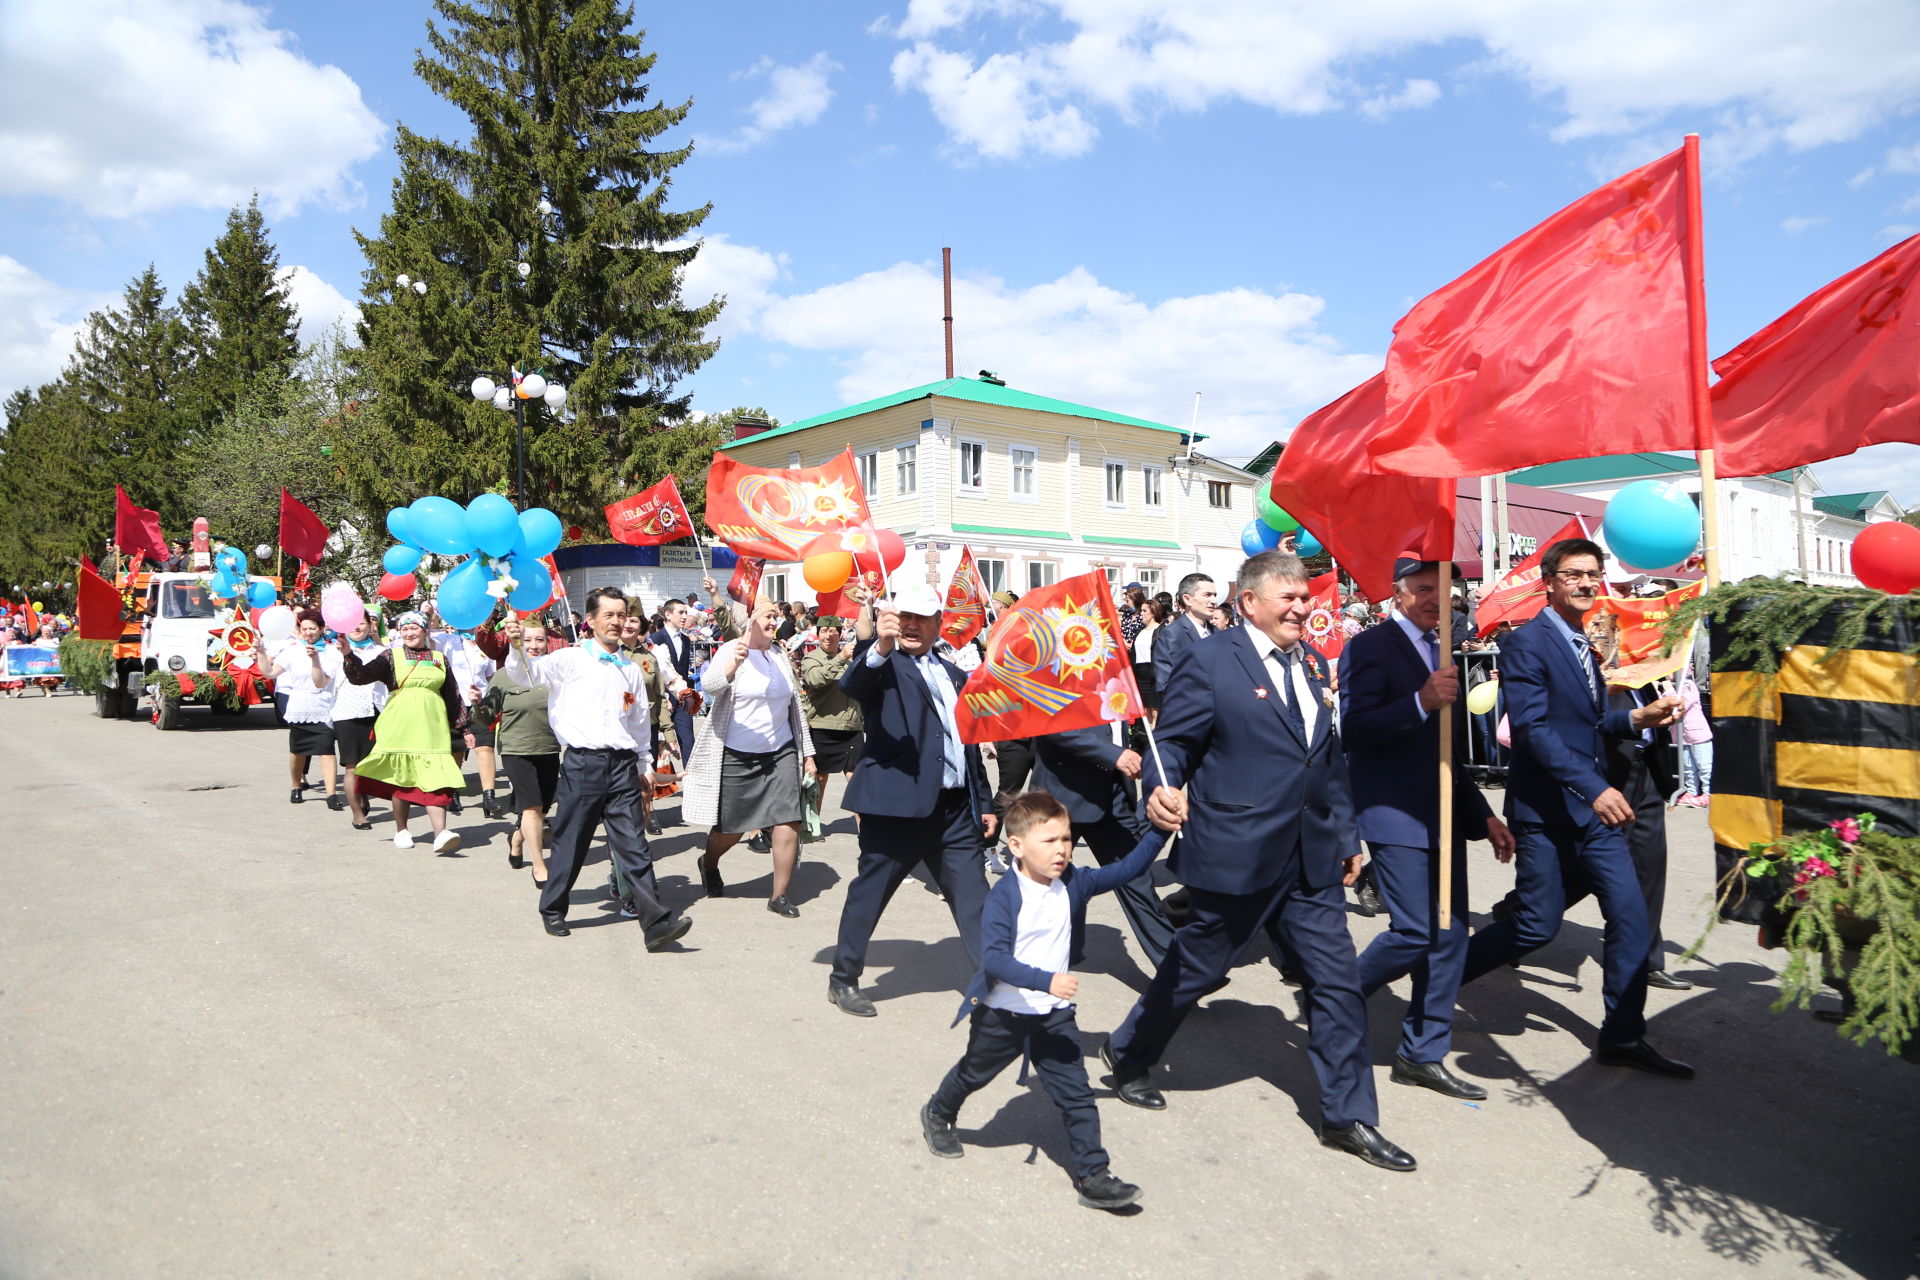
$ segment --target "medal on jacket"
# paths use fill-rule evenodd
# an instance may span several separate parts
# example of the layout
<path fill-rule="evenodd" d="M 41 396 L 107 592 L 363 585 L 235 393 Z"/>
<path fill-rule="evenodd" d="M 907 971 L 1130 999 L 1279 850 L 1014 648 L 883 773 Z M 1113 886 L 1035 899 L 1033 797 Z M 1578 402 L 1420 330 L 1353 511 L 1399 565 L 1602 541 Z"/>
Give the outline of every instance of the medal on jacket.
<path fill-rule="evenodd" d="M 1267 699 L 1268 695 L 1268 690 L 1263 686 L 1256 686 L 1254 691 L 1257 698 L 1263 700 Z"/>

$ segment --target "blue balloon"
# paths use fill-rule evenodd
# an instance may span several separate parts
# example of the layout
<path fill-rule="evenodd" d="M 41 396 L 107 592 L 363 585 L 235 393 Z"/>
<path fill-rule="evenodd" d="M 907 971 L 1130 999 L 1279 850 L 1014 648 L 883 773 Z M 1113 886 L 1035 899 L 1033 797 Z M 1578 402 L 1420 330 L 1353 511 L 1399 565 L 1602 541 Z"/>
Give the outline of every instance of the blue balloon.
<path fill-rule="evenodd" d="M 1282 534 L 1260 519 L 1255 519 L 1247 524 L 1240 535 L 1243 552 L 1250 557 L 1277 548 Z"/>
<path fill-rule="evenodd" d="M 236 581 L 243 580 L 247 573 L 247 565 L 245 553 L 234 547 L 227 547 L 220 552 L 217 558 L 219 564 L 227 573 L 230 579 Z"/>
<path fill-rule="evenodd" d="M 1701 518 L 1692 494 L 1671 481 L 1645 480 L 1628 485 L 1610 499 L 1601 525 L 1607 546 L 1623 564 L 1644 572 L 1659 572 L 1677 567 L 1691 556 L 1700 542 Z"/>
<path fill-rule="evenodd" d="M 510 558 L 510 571 L 517 584 L 508 597 L 508 603 L 516 610 L 531 612 L 544 607 L 552 593 L 552 579 L 545 565 L 535 558 L 521 553 Z"/>
<path fill-rule="evenodd" d="M 535 558 L 549 554 L 558 547 L 563 535 L 563 527 L 558 516 L 548 509 L 534 508 L 520 514 L 518 519 L 523 541 L 523 549 L 527 555 Z"/>
<path fill-rule="evenodd" d="M 247 589 L 247 599 L 250 607 L 256 609 L 265 609 L 277 603 L 278 593 L 272 583 L 265 581 L 255 581 L 250 583 Z"/>
<path fill-rule="evenodd" d="M 390 510 L 386 518 L 386 526 L 389 532 L 398 542 L 411 546 L 419 547 L 411 533 L 411 518 L 408 508 L 402 507 Z"/>
<path fill-rule="evenodd" d="M 455 566 L 442 580 L 436 601 L 436 609 L 443 620 L 457 629 L 468 629 L 480 626 L 493 611 L 495 599 L 486 592 L 490 576 L 482 560 L 470 556 Z"/>
<path fill-rule="evenodd" d="M 416 500 L 408 510 L 407 526 L 414 544 L 427 551 L 450 556 L 464 555 L 474 550 L 474 543 L 467 525 L 466 513 L 458 504 L 444 497 L 428 496 Z"/>
<path fill-rule="evenodd" d="M 467 527 L 477 549 L 491 557 L 507 556 L 521 542 L 521 530 L 517 512 L 507 499 L 496 493 L 482 493 L 466 507 Z"/>
<path fill-rule="evenodd" d="M 383 555 L 383 565 L 387 573 L 397 575 L 406 575 L 414 573 L 423 558 L 422 552 L 413 546 L 401 544 L 389 548 Z"/>
<path fill-rule="evenodd" d="M 214 573 L 209 588 L 210 594 L 217 599 L 233 599 L 241 593 L 237 583 L 227 574 L 223 567 Z"/>
<path fill-rule="evenodd" d="M 1303 559 L 1323 554 L 1325 548 L 1312 533 L 1302 526 L 1295 533 L 1295 554 Z"/>

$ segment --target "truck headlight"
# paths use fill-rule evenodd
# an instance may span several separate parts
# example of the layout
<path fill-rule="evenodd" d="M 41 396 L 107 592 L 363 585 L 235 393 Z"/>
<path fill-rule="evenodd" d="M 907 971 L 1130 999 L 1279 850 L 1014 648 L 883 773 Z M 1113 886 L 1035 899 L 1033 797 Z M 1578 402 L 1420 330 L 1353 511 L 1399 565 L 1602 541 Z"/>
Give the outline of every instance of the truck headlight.
<path fill-rule="evenodd" d="M 185 670 L 187 664 L 185 658 L 181 655 L 176 654 L 171 656 L 167 660 L 167 666 L 170 671 L 177 672 Z"/>

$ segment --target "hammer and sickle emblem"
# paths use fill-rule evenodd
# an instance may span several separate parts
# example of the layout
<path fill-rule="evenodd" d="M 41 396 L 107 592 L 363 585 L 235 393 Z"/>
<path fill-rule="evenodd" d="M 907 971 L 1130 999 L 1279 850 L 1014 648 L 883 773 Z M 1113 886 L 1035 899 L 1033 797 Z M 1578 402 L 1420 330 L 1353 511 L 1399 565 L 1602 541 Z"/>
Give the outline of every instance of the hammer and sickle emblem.
<path fill-rule="evenodd" d="M 1893 324 L 1898 320 L 1906 288 L 1902 285 L 1884 282 L 1862 302 L 1858 312 L 1859 322 L 1862 328 L 1881 328 Z M 1879 273 L 1883 278 L 1894 277 L 1905 264 L 1890 262 L 1882 265 Z"/>

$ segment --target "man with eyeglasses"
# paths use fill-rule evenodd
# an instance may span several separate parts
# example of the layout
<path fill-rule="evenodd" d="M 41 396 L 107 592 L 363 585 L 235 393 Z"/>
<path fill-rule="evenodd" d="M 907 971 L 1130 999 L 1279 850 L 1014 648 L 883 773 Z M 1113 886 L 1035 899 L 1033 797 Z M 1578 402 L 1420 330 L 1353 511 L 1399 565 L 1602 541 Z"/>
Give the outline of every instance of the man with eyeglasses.
<path fill-rule="evenodd" d="M 1672 723 L 1679 711 L 1678 699 L 1664 696 L 1638 708 L 1609 709 L 1604 675 L 1582 625 L 1602 589 L 1604 550 L 1587 539 L 1565 539 L 1550 546 L 1541 559 L 1548 607 L 1502 642 L 1500 666 L 1513 747 L 1505 807 L 1516 843 L 1516 904 L 1511 914 L 1479 930 L 1469 944 L 1464 980 L 1470 981 L 1553 940 L 1569 907 L 1591 893 L 1599 899 L 1604 921 L 1602 958 L 1605 1013 L 1595 1048 L 1596 1061 L 1672 1078 L 1692 1078 L 1694 1069 L 1659 1052 L 1645 1040 L 1645 1007 L 1651 931 L 1647 902 L 1630 853 L 1625 828 L 1635 819 L 1634 805 L 1607 779 L 1608 742 Z"/>

